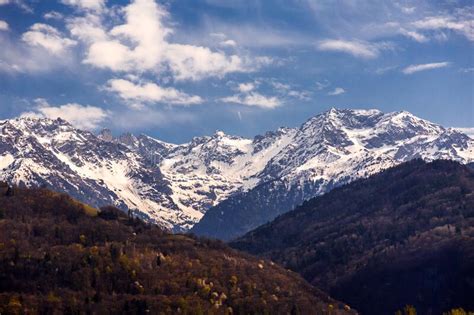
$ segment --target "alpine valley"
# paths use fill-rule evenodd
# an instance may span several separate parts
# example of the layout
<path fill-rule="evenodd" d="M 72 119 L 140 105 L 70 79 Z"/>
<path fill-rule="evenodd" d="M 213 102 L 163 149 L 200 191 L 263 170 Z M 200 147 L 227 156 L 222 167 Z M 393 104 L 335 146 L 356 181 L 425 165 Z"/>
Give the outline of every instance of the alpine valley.
<path fill-rule="evenodd" d="M 241 235 L 310 199 L 341 185 L 416 158 L 427 160 L 448 159 L 466 164 L 474 161 L 474 139 L 461 132 L 426 121 L 406 112 L 383 113 L 377 110 L 342 110 L 332 109 L 308 120 L 298 128 L 283 128 L 249 139 L 227 135 L 220 131 L 211 136 L 197 137 L 184 144 L 170 144 L 148 136 L 127 134 L 115 138 L 107 129 L 97 135 L 74 127 L 62 119 L 19 118 L 0 122 L 0 179 L 22 187 L 46 187 L 66 193 L 79 200 L 97 207 L 111 204 L 123 210 L 131 210 L 144 219 L 174 231 L 191 231 L 197 234 L 224 239 L 230 239 Z"/>

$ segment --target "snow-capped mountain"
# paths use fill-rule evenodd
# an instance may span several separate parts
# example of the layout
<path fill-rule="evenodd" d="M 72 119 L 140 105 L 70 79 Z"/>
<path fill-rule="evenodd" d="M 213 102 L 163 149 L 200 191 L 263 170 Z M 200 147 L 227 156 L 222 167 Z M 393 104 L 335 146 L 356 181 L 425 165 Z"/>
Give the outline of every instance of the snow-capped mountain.
<path fill-rule="evenodd" d="M 0 122 L 0 179 L 22 186 L 45 186 L 60 191 L 66 192 L 80 200 L 96 206 L 113 204 L 123 209 L 140 210 L 143 217 L 147 217 L 167 227 L 171 226 L 178 222 L 185 222 L 190 219 L 183 215 L 168 196 L 171 192 L 158 168 L 147 167 L 146 160 L 139 154 L 121 144 L 101 140 L 92 133 L 76 129 L 64 120 L 21 118 Z"/>
<path fill-rule="evenodd" d="M 450 159 L 465 163 L 474 161 L 474 140 L 454 130 L 445 128 L 414 116 L 407 112 L 399 112 L 384 114 L 377 110 L 339 110 L 331 109 L 323 114 L 313 117 L 292 133 L 289 144 L 273 156 L 262 171 L 257 175 L 259 182 L 254 188 L 246 192 L 234 195 L 208 211 L 204 217 L 193 229 L 194 233 L 225 239 L 236 237 L 268 221 L 300 204 L 305 200 L 321 194 L 335 187 L 359 178 L 366 177 L 387 168 L 415 158 L 422 158 L 426 160 L 441 159 Z"/>
<path fill-rule="evenodd" d="M 245 229 L 256 226 L 282 211 L 286 211 L 306 199 L 322 193 L 333 187 L 360 177 L 364 177 L 386 168 L 417 157 L 428 159 L 447 158 L 465 163 L 474 162 L 474 140 L 453 129 L 447 129 L 416 117 L 407 112 L 385 113 L 375 110 L 337 110 L 333 109 L 310 119 L 299 128 L 283 128 L 249 139 L 227 135 L 219 131 L 211 136 L 197 137 L 188 143 L 177 145 L 164 142 L 145 135 L 125 134 L 115 138 L 108 129 L 96 135 L 75 128 L 63 120 L 21 118 L 0 122 L 0 179 L 27 186 L 44 185 L 70 194 L 95 206 L 114 204 L 124 209 L 136 210 L 143 216 L 166 227 L 177 230 L 188 230 L 208 212 L 195 231 L 206 234 L 212 225 L 232 217 L 239 200 L 257 198 L 264 210 L 273 201 L 278 202 L 269 208 L 277 207 L 279 211 L 267 210 L 259 219 L 249 216 L 252 221 Z"/>

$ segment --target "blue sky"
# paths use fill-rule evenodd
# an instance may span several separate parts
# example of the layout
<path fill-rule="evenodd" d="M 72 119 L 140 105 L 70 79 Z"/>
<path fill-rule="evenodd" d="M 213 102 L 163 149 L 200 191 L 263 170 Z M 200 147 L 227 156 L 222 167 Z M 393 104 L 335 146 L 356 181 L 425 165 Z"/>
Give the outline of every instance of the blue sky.
<path fill-rule="evenodd" d="M 97 0 L 0 0 L 0 120 L 25 115 L 44 117 L 63 117 L 79 127 L 94 130 L 107 127 L 118 133 L 125 131 L 144 132 L 170 142 L 184 142 L 195 136 L 210 134 L 217 130 L 249 137 L 282 126 L 297 126 L 310 117 L 331 107 L 346 108 L 377 108 L 385 112 L 404 110 L 446 126 L 474 127 L 474 7 L 470 1 L 452 0 L 437 1 L 313 0 L 200 0 L 133 0 L 129 1 Z"/>

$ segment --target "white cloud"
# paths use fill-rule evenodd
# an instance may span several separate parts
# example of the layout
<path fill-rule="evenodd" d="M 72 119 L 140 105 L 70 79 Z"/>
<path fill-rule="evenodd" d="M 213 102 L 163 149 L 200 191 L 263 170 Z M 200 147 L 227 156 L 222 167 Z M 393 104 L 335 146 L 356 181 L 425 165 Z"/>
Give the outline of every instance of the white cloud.
<path fill-rule="evenodd" d="M 127 80 L 121 79 L 113 79 L 108 82 L 107 90 L 118 94 L 124 100 L 135 102 L 153 102 L 166 103 L 180 105 L 190 105 L 199 104 L 203 102 L 202 98 L 198 96 L 192 96 L 173 88 L 161 87 L 154 83 L 149 82 L 142 84 L 137 84 Z"/>
<path fill-rule="evenodd" d="M 300 100 L 307 101 L 311 99 L 310 93 L 308 91 L 304 91 L 290 90 L 287 95 L 291 97 L 292 97 L 296 98 Z"/>
<path fill-rule="evenodd" d="M 86 44 L 87 52 L 84 62 L 95 67 L 109 69 L 113 71 L 142 73 L 148 71 L 156 73 L 162 73 L 167 70 L 178 80 L 198 80 L 205 77 L 213 76 L 220 77 L 232 72 L 250 72 L 270 61 L 266 59 L 262 59 L 243 57 L 236 55 L 228 55 L 221 51 L 214 51 L 207 47 L 169 42 L 169 35 L 173 30 L 165 25 L 164 21 L 169 18 L 168 12 L 153 0 L 136 0 L 122 9 L 126 23 L 107 29 L 101 22 L 101 17 L 91 14 L 87 16 L 70 20 L 68 27 L 73 35 Z"/>
<path fill-rule="evenodd" d="M 433 63 L 421 64 L 411 65 L 403 69 L 402 72 L 405 74 L 412 74 L 417 72 L 424 71 L 446 67 L 450 65 L 450 62 L 436 62 L 438 63 Z"/>
<path fill-rule="evenodd" d="M 79 9 L 85 10 L 100 11 L 105 7 L 105 0 L 61 0 L 62 4 L 73 6 Z"/>
<path fill-rule="evenodd" d="M 67 26 L 72 36 L 85 43 L 89 48 L 95 42 L 106 41 L 107 37 L 106 30 L 102 27 L 101 22 L 100 16 L 92 14 L 87 14 L 86 16 L 73 18 L 68 20 Z"/>
<path fill-rule="evenodd" d="M 51 106 L 45 99 L 37 99 L 36 101 L 38 105 L 33 111 L 24 113 L 20 116 L 26 117 L 45 118 L 56 119 L 61 118 L 69 122 L 77 128 L 90 130 L 97 129 L 104 120 L 108 117 L 109 113 L 101 108 L 87 105 L 85 106 L 75 103 L 71 103 L 58 106 Z"/>
<path fill-rule="evenodd" d="M 354 56 L 360 58 L 370 59 L 378 57 L 381 51 L 382 50 L 387 49 L 391 47 L 391 45 L 386 43 L 372 43 L 361 41 L 351 41 L 343 40 L 328 39 L 317 42 L 317 48 L 322 51 L 332 51 L 346 53 Z"/>
<path fill-rule="evenodd" d="M 340 87 L 336 87 L 334 90 L 328 93 L 329 96 L 335 96 L 340 95 L 346 93 L 345 89 L 344 89 Z"/>
<path fill-rule="evenodd" d="M 237 43 L 233 40 L 229 39 L 229 40 L 222 41 L 220 44 L 221 46 L 228 47 L 236 47 L 237 45 Z"/>
<path fill-rule="evenodd" d="M 259 107 L 261 108 L 272 109 L 278 107 L 283 103 L 276 97 L 271 97 L 265 96 L 257 92 L 249 92 L 251 93 L 244 94 L 234 95 L 227 97 L 221 98 L 221 101 L 228 103 L 234 103 L 249 106 Z"/>
<path fill-rule="evenodd" d="M 280 82 L 273 78 L 268 79 L 258 78 L 251 82 L 245 82 L 232 87 L 233 90 L 237 92 L 236 94 L 221 98 L 220 101 L 248 106 L 272 109 L 282 105 L 290 98 L 297 98 L 301 100 L 309 100 L 309 93 L 306 91 L 299 91 L 292 89 L 291 85 Z M 274 96 L 269 96 L 265 95 L 256 90 L 262 86 L 270 87 L 274 89 Z M 235 85 L 231 80 L 228 84 Z"/>
<path fill-rule="evenodd" d="M 454 15 L 443 15 L 427 17 L 417 21 L 413 22 L 412 25 L 415 29 L 427 31 L 437 31 L 448 30 L 456 32 L 463 35 L 471 41 L 474 41 L 474 7 L 468 7 L 465 9 L 457 10 Z"/>
<path fill-rule="evenodd" d="M 61 56 L 59 59 L 57 55 L 52 54 L 47 50 L 39 46 L 31 46 L 22 42 L 14 41 L 9 37 L 4 36 L 1 40 L 2 46 L 0 50 L 0 72 L 4 72 L 13 74 L 18 73 L 36 73 L 45 72 L 62 67 L 69 67 L 72 61 L 70 56 L 66 54 Z"/>
<path fill-rule="evenodd" d="M 243 93 L 247 93 L 255 89 L 256 85 L 255 83 L 250 82 L 248 83 L 240 83 L 238 86 L 238 91 L 242 92 Z"/>
<path fill-rule="evenodd" d="M 22 0 L 0 0 L 0 5 L 14 4 L 16 5 L 25 11 L 29 13 L 33 13 L 33 11 L 31 7 Z"/>
<path fill-rule="evenodd" d="M 242 58 L 236 55 L 228 56 L 220 52 L 214 52 L 206 47 L 178 44 L 168 44 L 166 52 L 166 59 L 171 71 L 177 80 L 187 80 L 185 79 L 197 80 L 209 76 L 223 77 L 225 75 L 232 72 L 248 72 L 254 70 Z"/>
<path fill-rule="evenodd" d="M 36 23 L 30 27 L 29 31 L 25 32 L 22 36 L 22 40 L 28 44 L 32 46 L 36 46 L 41 47 L 45 49 L 51 53 L 57 55 L 63 54 L 68 48 L 77 44 L 77 42 L 68 38 L 63 36 L 57 29 L 49 25 L 40 23 Z"/>
<path fill-rule="evenodd" d="M 7 22 L 3 20 L 0 20 L 0 31 L 7 31 L 9 30 L 9 26 Z"/>
<path fill-rule="evenodd" d="M 270 80 L 270 85 L 275 89 L 279 96 L 283 97 L 287 97 L 296 98 L 300 100 L 307 101 L 311 99 L 311 94 L 309 91 L 299 90 L 295 89 L 292 85 L 272 80 L 271 82 Z"/>
<path fill-rule="evenodd" d="M 275 80 L 271 80 L 270 84 L 274 89 L 278 96 L 284 98 L 296 98 L 302 101 L 309 101 L 311 98 L 311 92 L 302 90 L 298 90 L 294 88 L 291 84 L 279 82 Z"/>
<path fill-rule="evenodd" d="M 462 23 L 454 21 L 451 17 L 438 16 L 436 17 L 429 17 L 419 21 L 412 23 L 416 28 L 421 29 L 431 30 L 436 29 L 446 29 L 461 30 L 465 27 Z"/>
<path fill-rule="evenodd" d="M 315 20 L 325 29 L 338 36 L 343 36 L 350 39 L 354 38 L 372 42 L 379 39 L 396 38 L 401 34 L 419 42 L 427 42 L 432 39 L 447 38 L 456 33 L 464 36 L 474 42 L 474 7 L 471 1 L 448 0 L 442 1 L 383 1 L 363 0 L 351 1 L 345 0 L 337 2 L 337 10 L 335 10 L 335 2 L 328 0 L 299 0 L 294 1 L 313 12 Z M 422 34 L 425 38 L 418 36 Z"/>
<path fill-rule="evenodd" d="M 271 84 L 275 89 L 282 91 L 287 91 L 291 89 L 291 86 L 288 84 L 283 83 L 276 81 L 272 81 Z"/>
<path fill-rule="evenodd" d="M 414 31 L 409 31 L 402 29 L 400 30 L 401 34 L 416 41 L 420 43 L 423 43 L 429 41 L 429 40 L 426 36 L 421 33 Z"/>
<path fill-rule="evenodd" d="M 43 17 L 48 20 L 50 19 L 55 20 L 60 20 L 64 18 L 64 16 L 60 13 L 56 11 L 51 11 L 44 14 Z"/>

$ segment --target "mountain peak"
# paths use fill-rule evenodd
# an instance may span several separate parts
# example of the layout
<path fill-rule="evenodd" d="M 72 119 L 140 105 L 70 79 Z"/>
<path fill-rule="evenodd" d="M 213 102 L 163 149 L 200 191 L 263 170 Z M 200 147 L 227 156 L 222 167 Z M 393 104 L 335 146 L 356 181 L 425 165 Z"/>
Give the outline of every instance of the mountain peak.
<path fill-rule="evenodd" d="M 99 138 L 105 141 L 110 142 L 114 140 L 113 134 L 112 133 L 110 129 L 105 128 L 101 130 L 101 131 L 98 135 Z"/>
<path fill-rule="evenodd" d="M 45 117 L 41 117 L 31 116 L 26 115 L 19 117 L 2 121 L 0 121 L 0 123 L 8 123 L 19 126 L 22 125 L 22 126 L 26 126 L 43 125 L 43 126 L 50 125 L 54 125 L 59 126 L 59 125 L 71 127 L 73 126 L 67 121 L 59 117 L 55 119 L 53 119 Z"/>
<path fill-rule="evenodd" d="M 214 134 L 216 137 L 222 137 L 226 136 L 225 132 L 221 130 L 216 130 Z"/>
<path fill-rule="evenodd" d="M 418 157 L 429 160 L 438 158 L 451 159 L 468 163 L 474 160 L 474 142 L 466 136 L 447 132 L 440 126 L 418 118 L 407 112 L 383 113 L 377 110 L 331 109 L 309 120 L 299 128 L 281 128 L 250 139 L 226 134 L 221 130 L 212 135 L 193 138 L 190 142 L 178 145 L 166 143 L 151 137 L 126 133 L 116 138 L 108 128 L 96 135 L 77 129 L 62 119 L 24 117 L 0 122 L 0 169 L 4 169 L 0 178 L 28 186 L 47 185 L 69 193 L 87 202 L 100 205 L 116 200 L 120 208 L 140 210 L 141 214 L 177 230 L 188 229 L 197 222 L 208 209 L 238 192 L 246 192 L 265 182 L 276 180 L 284 182 L 285 187 L 304 194 L 293 199 L 299 203 L 309 196 L 321 193 L 334 186 L 378 171 L 386 167 Z M 272 187 L 272 192 L 280 189 Z"/>

